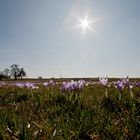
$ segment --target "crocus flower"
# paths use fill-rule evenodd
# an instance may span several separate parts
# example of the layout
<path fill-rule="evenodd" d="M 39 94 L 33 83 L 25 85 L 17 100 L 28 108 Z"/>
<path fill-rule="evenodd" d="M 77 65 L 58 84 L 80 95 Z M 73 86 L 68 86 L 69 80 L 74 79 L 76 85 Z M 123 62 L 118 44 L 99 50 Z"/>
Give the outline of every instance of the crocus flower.
<path fill-rule="evenodd" d="M 127 76 L 126 78 L 122 78 L 122 82 L 126 85 L 129 85 L 129 77 Z"/>
<path fill-rule="evenodd" d="M 25 84 L 23 83 L 15 83 L 16 86 L 22 88 L 26 87 L 25 86 Z"/>
<path fill-rule="evenodd" d="M 53 86 L 55 85 L 55 82 L 52 80 L 51 81 L 50 79 L 49 84 Z"/>
<path fill-rule="evenodd" d="M 108 98 L 108 90 L 107 92 L 108 88 L 107 89 L 108 85 L 107 87 L 108 80 L 107 76 L 106 78 L 104 77 L 99 77 L 99 80 L 101 84 L 105 87 L 105 97 Z"/>
<path fill-rule="evenodd" d="M 25 86 L 28 88 L 35 89 L 36 89 L 40 88 L 33 83 L 28 82 L 24 84 L 26 85 Z"/>
<path fill-rule="evenodd" d="M 26 82 L 25 85 L 28 89 L 29 88 L 33 86 L 34 86 L 34 84 L 29 82 Z"/>
<path fill-rule="evenodd" d="M 0 85 L 1 87 L 6 85 L 6 83 L 4 82 L 0 82 Z"/>
<path fill-rule="evenodd" d="M 94 82 L 88 81 L 90 82 L 85 82 L 85 84 L 83 85 L 88 86 L 94 84 Z"/>
<path fill-rule="evenodd" d="M 132 100 L 134 98 L 134 94 L 132 90 L 132 89 L 134 86 L 134 84 L 128 84 L 128 86 L 127 86 L 129 90 L 131 98 Z"/>
<path fill-rule="evenodd" d="M 99 77 L 99 81 L 103 86 L 107 86 L 108 80 L 107 76 L 106 78 L 104 77 Z"/>
<path fill-rule="evenodd" d="M 135 86 L 132 84 L 127 85 L 129 86 L 129 89 L 131 89 Z"/>
<path fill-rule="evenodd" d="M 83 89 L 85 84 L 87 83 L 83 80 L 79 80 L 78 83 L 78 87 L 79 89 Z"/>
<path fill-rule="evenodd" d="M 60 89 L 62 92 L 65 90 L 65 86 L 66 82 L 62 82 L 62 86 L 61 84 Z"/>
<path fill-rule="evenodd" d="M 27 122 L 27 128 L 30 128 L 31 126 L 31 124 Z"/>
<path fill-rule="evenodd" d="M 119 91 L 119 101 L 121 101 L 122 91 L 124 87 L 123 81 L 122 80 L 118 80 L 116 83 L 116 86 L 115 86 Z"/>
<path fill-rule="evenodd" d="M 123 81 L 119 80 L 118 80 L 116 84 L 119 91 L 122 92 L 122 91 L 124 87 Z"/>
<path fill-rule="evenodd" d="M 67 90 L 73 91 L 75 88 L 74 83 L 68 82 L 66 85 L 66 89 L 69 89 Z"/>
<path fill-rule="evenodd" d="M 48 87 L 48 82 L 46 82 L 42 84 L 46 87 Z"/>
<path fill-rule="evenodd" d="M 71 91 L 75 90 L 79 90 L 83 89 L 84 85 L 85 85 L 85 81 L 84 80 L 74 81 L 72 79 L 70 83 L 70 81 L 66 82 L 63 82 L 60 88 L 62 91 L 67 90 Z"/>
<path fill-rule="evenodd" d="M 138 87 L 140 87 L 140 82 L 135 82 L 135 85 Z"/>
<path fill-rule="evenodd" d="M 38 89 L 39 87 L 34 85 L 30 88 L 34 89 Z"/>

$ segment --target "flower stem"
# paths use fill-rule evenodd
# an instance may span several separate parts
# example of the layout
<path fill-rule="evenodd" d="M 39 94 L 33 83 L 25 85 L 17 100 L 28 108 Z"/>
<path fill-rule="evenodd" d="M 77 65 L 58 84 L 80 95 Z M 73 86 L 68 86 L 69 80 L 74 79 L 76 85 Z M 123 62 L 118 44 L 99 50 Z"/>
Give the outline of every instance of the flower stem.
<path fill-rule="evenodd" d="M 105 96 L 107 100 L 108 97 L 108 90 L 106 86 L 105 91 Z"/>

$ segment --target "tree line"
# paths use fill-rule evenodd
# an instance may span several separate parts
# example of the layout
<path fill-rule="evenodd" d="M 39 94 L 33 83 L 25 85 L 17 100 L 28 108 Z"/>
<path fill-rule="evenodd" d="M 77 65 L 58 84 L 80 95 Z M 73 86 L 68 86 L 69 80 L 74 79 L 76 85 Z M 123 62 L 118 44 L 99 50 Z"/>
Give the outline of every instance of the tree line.
<path fill-rule="evenodd" d="M 14 64 L 9 67 L 11 68 L 6 68 L 2 71 L 0 73 L 0 80 L 4 78 L 7 79 L 15 78 L 13 79 L 17 80 L 19 77 L 21 79 L 26 76 L 26 72 L 25 72 L 24 68 L 20 68 L 18 64 Z"/>

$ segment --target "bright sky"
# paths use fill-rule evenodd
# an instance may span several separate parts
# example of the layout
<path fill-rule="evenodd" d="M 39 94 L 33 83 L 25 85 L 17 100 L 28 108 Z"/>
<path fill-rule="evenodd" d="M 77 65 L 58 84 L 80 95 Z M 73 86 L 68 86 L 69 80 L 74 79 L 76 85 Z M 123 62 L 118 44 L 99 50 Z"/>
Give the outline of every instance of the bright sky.
<path fill-rule="evenodd" d="M 0 71 L 3 70 L 13 64 L 18 64 L 22 67 L 24 67 L 29 77 L 36 77 L 40 76 L 45 77 L 96 77 L 101 76 L 118 77 L 123 77 L 128 75 L 131 77 L 140 77 L 140 0 L 0 0 Z M 86 28 L 81 25 L 85 24 Z M 80 21 L 85 21 L 84 23 Z"/>

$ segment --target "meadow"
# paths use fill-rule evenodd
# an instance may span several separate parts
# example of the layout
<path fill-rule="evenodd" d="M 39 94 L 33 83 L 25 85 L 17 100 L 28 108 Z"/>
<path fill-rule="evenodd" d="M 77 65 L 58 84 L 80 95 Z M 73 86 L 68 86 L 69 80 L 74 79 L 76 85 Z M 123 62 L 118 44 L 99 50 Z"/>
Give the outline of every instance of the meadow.
<path fill-rule="evenodd" d="M 89 79 L 81 80 L 76 79 L 72 80 L 71 79 L 38 81 L 29 80 L 23 81 L 8 81 L 0 82 L 0 139 L 5 140 L 33 140 L 31 139 L 40 140 L 46 140 L 50 139 L 57 140 L 128 140 L 140 140 L 140 82 L 137 81 L 140 79 L 129 79 L 128 77 L 123 79 L 115 79 L 101 78 L 93 80 Z"/>

